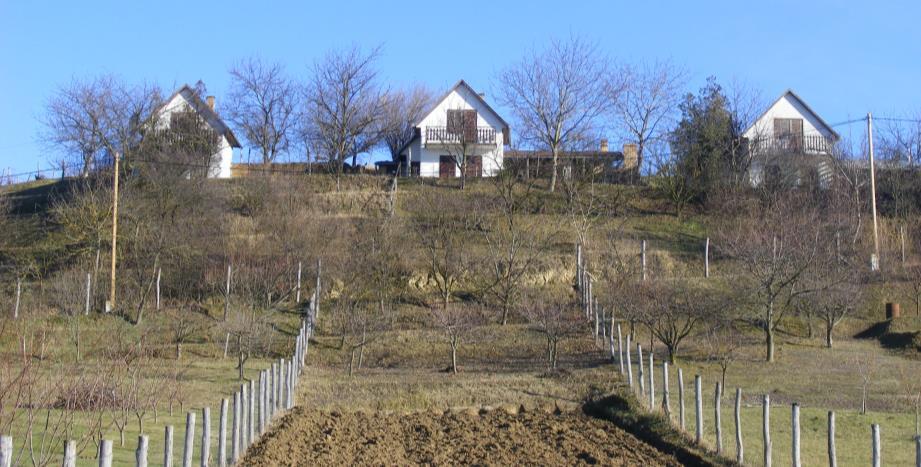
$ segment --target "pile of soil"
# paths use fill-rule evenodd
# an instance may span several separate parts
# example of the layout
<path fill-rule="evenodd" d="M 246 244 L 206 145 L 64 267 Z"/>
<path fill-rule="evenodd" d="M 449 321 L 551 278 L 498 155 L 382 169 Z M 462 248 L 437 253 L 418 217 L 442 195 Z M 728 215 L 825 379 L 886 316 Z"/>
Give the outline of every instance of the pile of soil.
<path fill-rule="evenodd" d="M 472 464 L 483 465 L 560 465 L 591 464 L 621 466 L 680 466 L 676 459 L 657 450 L 609 422 L 592 418 L 580 413 L 565 413 L 537 410 L 529 411 L 511 410 L 426 412 L 403 415 L 380 413 L 325 412 L 297 407 L 278 422 L 274 429 L 249 449 L 241 464 L 245 466 L 309 465 L 406 465 L 417 464 L 440 465 Z"/>

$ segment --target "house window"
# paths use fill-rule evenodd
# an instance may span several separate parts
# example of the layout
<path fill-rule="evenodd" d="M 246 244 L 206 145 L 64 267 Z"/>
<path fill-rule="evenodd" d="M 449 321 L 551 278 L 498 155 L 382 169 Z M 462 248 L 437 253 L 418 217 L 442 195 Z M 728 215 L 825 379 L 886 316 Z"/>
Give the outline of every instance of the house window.
<path fill-rule="evenodd" d="M 449 109 L 447 112 L 447 122 L 446 129 L 449 134 L 456 135 L 464 135 L 465 142 L 471 142 L 476 141 L 477 119 L 477 112 L 473 109 Z"/>
<path fill-rule="evenodd" d="M 783 149 L 792 150 L 798 150 L 802 148 L 803 142 L 803 119 L 799 118 L 774 118 L 774 137 L 777 142 Z"/>

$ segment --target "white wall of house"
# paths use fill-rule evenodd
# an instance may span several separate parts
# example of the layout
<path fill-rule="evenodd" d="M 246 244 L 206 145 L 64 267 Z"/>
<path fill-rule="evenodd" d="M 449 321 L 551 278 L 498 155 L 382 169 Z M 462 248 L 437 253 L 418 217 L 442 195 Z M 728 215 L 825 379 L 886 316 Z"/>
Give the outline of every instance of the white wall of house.
<path fill-rule="evenodd" d="M 213 159 L 208 172 L 208 178 L 230 178 L 233 153 L 233 149 L 226 136 L 222 134 L 220 138 L 219 151 Z M 192 97 L 189 90 L 185 89 L 179 93 L 170 101 L 161 108 L 159 117 L 156 126 L 159 129 L 169 128 L 172 113 L 177 112 L 186 112 L 190 110 L 196 110 L 192 104 Z M 214 128 L 221 127 L 216 122 L 210 121 L 205 114 L 200 114 L 205 118 L 206 122 Z"/>
<path fill-rule="evenodd" d="M 807 136 L 823 136 L 830 139 L 836 138 L 819 120 L 794 97 L 790 93 L 786 93 L 766 111 L 764 115 L 760 118 L 747 130 L 743 136 L 752 140 L 763 138 L 774 138 L 774 118 L 803 118 L 803 134 Z"/>
<path fill-rule="evenodd" d="M 425 144 L 426 128 L 430 126 L 439 127 L 447 125 L 447 110 L 466 110 L 473 109 L 477 111 L 477 127 L 492 127 L 496 133 L 496 140 L 495 145 L 479 145 L 468 148 L 468 156 L 482 156 L 482 176 L 493 176 L 502 168 L 504 153 L 503 122 L 489 109 L 467 88 L 463 86 L 457 87 L 425 117 L 417 125 L 421 132 L 421 137 L 416 139 L 408 148 L 406 152 L 412 162 L 419 162 L 419 177 L 438 177 L 440 173 L 440 156 L 457 155 L 457 149 L 445 148 L 435 144 Z M 460 177 L 460 169 L 455 166 L 455 176 Z"/>

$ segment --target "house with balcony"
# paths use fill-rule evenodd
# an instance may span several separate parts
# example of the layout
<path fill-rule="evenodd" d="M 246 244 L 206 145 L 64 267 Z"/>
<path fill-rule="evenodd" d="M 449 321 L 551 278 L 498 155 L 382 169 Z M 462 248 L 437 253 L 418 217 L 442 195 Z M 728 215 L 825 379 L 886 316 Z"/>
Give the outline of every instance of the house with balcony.
<path fill-rule="evenodd" d="M 834 148 L 840 137 L 804 100 L 791 90 L 787 90 L 765 110 L 743 134 L 743 139 L 748 148 L 750 160 L 749 179 L 753 187 L 768 183 L 780 182 L 798 185 L 808 178 L 814 178 L 822 185 L 827 184 L 831 176 L 831 160 Z"/>
<path fill-rule="evenodd" d="M 464 81 L 460 80 L 453 86 L 414 124 L 415 135 L 399 152 L 399 163 L 402 175 L 410 176 L 449 178 L 460 177 L 464 167 L 466 177 L 492 176 L 500 170 L 503 164 L 504 148 L 510 141 L 509 124 L 485 101 L 485 95 L 478 93 Z"/>

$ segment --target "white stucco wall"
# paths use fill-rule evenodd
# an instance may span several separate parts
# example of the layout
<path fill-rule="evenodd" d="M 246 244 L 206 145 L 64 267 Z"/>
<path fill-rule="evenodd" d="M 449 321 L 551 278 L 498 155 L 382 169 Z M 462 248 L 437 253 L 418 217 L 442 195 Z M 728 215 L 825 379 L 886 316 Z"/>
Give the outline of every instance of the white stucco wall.
<path fill-rule="evenodd" d="M 419 175 L 423 177 L 438 177 L 440 173 L 440 156 L 447 156 L 452 155 L 452 149 L 441 147 L 436 144 L 426 144 L 425 138 L 427 126 L 447 126 L 447 110 L 466 110 L 473 109 L 477 111 L 477 127 L 492 127 L 496 133 L 496 145 L 479 145 L 468 149 L 469 155 L 482 157 L 482 176 L 493 176 L 501 169 L 504 155 L 504 135 L 502 131 L 503 125 L 502 121 L 465 87 L 461 86 L 456 88 L 426 116 L 419 123 L 421 137 L 416 139 L 405 152 L 412 162 L 419 162 Z M 460 170 L 455 166 L 455 176 L 460 177 Z"/>
<path fill-rule="evenodd" d="M 225 135 L 221 135 L 220 142 L 220 148 L 217 155 L 212 161 L 212 167 L 208 170 L 209 178 L 230 178 L 233 153 L 233 149 Z M 162 129 L 169 128 L 172 113 L 177 112 L 183 112 L 191 110 L 195 110 L 191 102 L 191 97 L 188 90 L 184 90 L 178 94 L 162 108 L 156 125 L 157 129 Z M 215 128 L 221 127 L 203 115 L 205 117 L 208 124 Z"/>
<path fill-rule="evenodd" d="M 762 138 L 770 138 L 774 137 L 773 126 L 774 118 L 803 118 L 803 133 L 807 136 L 822 136 L 833 139 L 835 136 L 810 112 L 795 98 L 786 92 L 774 105 L 742 135 L 751 140 Z"/>

